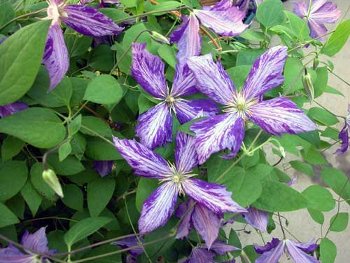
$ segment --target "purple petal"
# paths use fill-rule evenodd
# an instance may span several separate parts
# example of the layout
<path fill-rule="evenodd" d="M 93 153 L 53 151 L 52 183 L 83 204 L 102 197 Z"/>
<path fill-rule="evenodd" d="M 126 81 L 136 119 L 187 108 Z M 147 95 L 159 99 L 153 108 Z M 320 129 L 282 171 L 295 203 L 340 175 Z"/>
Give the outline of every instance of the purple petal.
<path fill-rule="evenodd" d="M 211 99 L 217 102 L 225 105 L 231 102 L 235 93 L 235 88 L 233 83 L 223 68 L 220 62 L 215 63 L 212 58 L 210 54 L 203 56 L 193 57 L 188 60 L 188 65 L 193 72 L 197 81 L 197 88 Z"/>
<path fill-rule="evenodd" d="M 325 25 L 317 22 L 313 20 L 309 20 L 308 23 L 310 30 L 310 36 L 313 38 L 321 38 L 319 39 L 323 40 L 323 36 L 322 38 L 319 37 L 326 35 L 327 31 L 327 29 Z"/>
<path fill-rule="evenodd" d="M 301 243 L 295 242 L 293 240 L 293 242 L 295 245 L 296 246 L 302 250 L 306 253 L 313 253 L 318 247 L 318 246 L 315 242 L 314 240 L 311 240 L 305 243 Z"/>
<path fill-rule="evenodd" d="M 246 99 L 253 98 L 257 98 L 264 94 L 265 92 L 282 84 L 284 80 L 283 74 L 284 65 L 287 58 L 287 47 L 281 46 L 276 46 L 268 50 L 263 54 L 255 61 L 245 82 L 243 89 L 243 93 Z"/>
<path fill-rule="evenodd" d="M 205 206 L 209 209 L 213 211 L 214 213 L 218 214 L 226 212 L 238 213 L 242 212 L 246 212 L 246 210 L 233 201 L 231 196 L 231 192 L 228 192 L 225 187 L 217 184 L 210 183 L 197 179 L 188 179 L 183 182 L 182 186 L 186 194 L 195 200 L 200 204 Z"/>
<path fill-rule="evenodd" d="M 290 240 L 286 240 L 285 243 L 287 249 L 290 256 L 294 261 L 294 262 L 303 263 L 319 263 L 319 261 L 315 258 L 310 255 L 306 254 L 303 250 L 299 248 L 295 242 Z"/>
<path fill-rule="evenodd" d="M 179 63 L 176 66 L 175 74 L 171 92 L 172 97 L 188 96 L 198 92 L 198 91 L 195 87 L 196 81 L 194 76 L 192 72 L 186 64 L 183 65 Z"/>
<path fill-rule="evenodd" d="M 106 36 L 111 35 L 117 35 L 122 32 L 123 28 L 115 24 L 113 20 L 101 13 L 96 9 L 92 7 L 88 6 L 78 5 L 67 5 L 64 9 L 67 15 L 61 18 L 63 22 L 76 31 L 84 35 L 96 37 Z"/>
<path fill-rule="evenodd" d="M 212 116 L 218 113 L 218 108 L 214 102 L 208 99 L 204 99 L 190 100 L 181 99 L 176 101 L 175 106 L 176 115 L 181 125 L 182 124 L 192 120 L 196 118 L 210 116 Z"/>
<path fill-rule="evenodd" d="M 278 239 L 278 244 L 271 249 L 262 253 L 262 255 L 258 258 L 256 259 L 255 263 L 278 263 L 284 251 L 284 247 L 285 247 L 284 241 L 279 241 Z"/>
<path fill-rule="evenodd" d="M 172 182 L 166 182 L 157 188 L 148 198 L 144 203 L 139 221 L 139 229 L 141 234 L 149 233 L 159 227 L 165 225 L 168 220 L 174 212 L 178 194 L 178 189 L 177 185 Z"/>
<path fill-rule="evenodd" d="M 244 121 L 236 114 L 223 114 L 207 118 L 194 123 L 191 127 L 191 129 L 196 135 L 196 145 L 198 156 L 199 164 L 203 164 L 213 153 L 218 152 L 222 150 L 227 149 L 234 155 L 238 152 L 242 143 L 244 136 Z"/>
<path fill-rule="evenodd" d="M 164 73 L 164 64 L 159 57 L 155 56 L 147 51 L 145 43 L 132 43 L 132 67 L 131 72 L 133 77 L 141 86 L 144 90 L 153 96 L 157 98 L 166 98 L 167 94 L 167 86 Z"/>
<path fill-rule="evenodd" d="M 178 172 L 184 174 L 191 171 L 198 163 L 198 158 L 197 153 L 195 147 L 195 138 L 187 134 L 180 132 L 178 132 L 176 138 L 175 162 L 175 164 Z"/>
<path fill-rule="evenodd" d="M 307 16 L 308 12 L 308 3 L 307 5 L 306 1 L 298 1 L 300 2 L 295 2 L 294 4 L 294 8 L 293 10 L 295 14 L 301 18 L 303 18 Z"/>
<path fill-rule="evenodd" d="M 224 242 L 221 241 L 217 241 L 213 243 L 210 249 L 213 251 L 217 254 L 222 255 L 229 252 L 240 250 L 240 249 L 231 245 L 229 245 Z"/>
<path fill-rule="evenodd" d="M 266 244 L 267 245 L 261 246 L 255 245 L 255 250 L 258 254 L 262 254 L 271 250 L 275 248 L 279 245 L 281 241 L 280 240 L 276 238 L 272 238 L 272 240 Z"/>
<path fill-rule="evenodd" d="M 200 248 L 194 248 L 192 251 L 187 263 L 215 263 L 214 258 L 215 254 L 211 252 L 206 249 Z"/>
<path fill-rule="evenodd" d="M 280 135 L 284 133 L 294 134 L 316 130 L 317 126 L 306 116 L 302 110 L 298 109 L 295 103 L 286 98 L 280 97 L 265 101 L 261 102 L 251 107 L 250 119 L 258 125 L 267 132 L 274 135 Z"/>
<path fill-rule="evenodd" d="M 2 106 L 0 106 L 0 117 L 3 118 L 7 116 L 9 116 L 14 114 L 17 112 L 24 110 L 28 108 L 27 104 L 20 102 L 16 102 Z"/>
<path fill-rule="evenodd" d="M 152 178 L 156 178 L 160 179 L 166 177 L 171 174 L 171 172 L 166 161 L 159 155 L 153 152 L 149 149 L 143 145 L 139 143 L 134 140 L 120 139 L 116 137 L 113 137 L 114 144 L 118 151 L 122 156 L 134 170 L 135 174 L 146 177 Z"/>
<path fill-rule="evenodd" d="M 59 25 L 60 24 L 52 24 L 49 30 L 43 58 L 43 63 L 48 71 L 50 79 L 50 85 L 49 90 L 54 89 L 61 81 L 65 75 L 68 70 L 69 66 L 69 60 L 67 48 L 65 44 L 64 39 L 63 33 Z"/>
<path fill-rule="evenodd" d="M 341 146 L 336 152 L 339 154 L 344 154 L 348 149 L 350 144 L 349 139 L 349 126 L 350 125 L 346 124 L 345 125 L 340 132 L 338 138 L 339 138 L 341 142 Z"/>
<path fill-rule="evenodd" d="M 140 139 L 141 143 L 149 148 L 153 149 L 166 143 L 172 141 L 172 117 L 167 105 L 163 102 L 151 108 L 146 112 L 140 115 L 138 121 L 136 128 L 136 134 Z"/>
<path fill-rule="evenodd" d="M 219 230 L 221 226 L 221 219 L 218 215 L 214 213 L 204 206 L 200 205 L 201 204 L 196 204 L 192 216 L 192 222 L 196 230 L 204 240 L 206 245 L 208 249 L 211 249 L 211 247 L 215 240 L 218 238 Z"/>
<path fill-rule="evenodd" d="M 249 224 L 255 228 L 256 228 L 263 232 L 267 231 L 268 217 L 268 213 L 251 207 L 252 208 L 248 208 L 248 213 L 246 213 L 243 215 L 248 224 Z"/>
<path fill-rule="evenodd" d="M 199 55 L 201 50 L 201 38 L 199 32 L 199 22 L 194 14 L 191 14 L 187 17 L 183 17 L 183 21 L 179 27 L 173 32 L 170 38 L 171 42 L 177 42 L 178 51 L 177 58 L 181 63 L 184 62 L 190 57 Z"/>
<path fill-rule="evenodd" d="M 243 20 L 245 16 L 245 12 L 240 11 L 237 7 L 234 6 L 224 11 L 202 10 L 194 10 L 195 15 L 197 16 L 200 21 L 202 25 L 212 30 L 216 33 L 223 36 L 236 36 L 243 32 L 249 25 L 244 24 L 242 20 Z"/>
<path fill-rule="evenodd" d="M 318 22 L 319 23 L 334 23 L 339 19 L 341 15 L 341 10 L 337 9 L 337 5 L 333 3 L 330 1 L 325 1 L 315 0 L 313 1 L 312 12 L 310 16 L 310 19 Z"/>
<path fill-rule="evenodd" d="M 191 198 L 190 200 L 185 203 L 182 203 L 177 209 L 175 213 L 177 217 L 179 217 L 181 220 L 180 224 L 178 225 L 176 239 L 181 239 L 187 236 L 188 236 L 189 232 L 191 228 L 191 222 L 192 214 L 194 209 L 195 203 Z"/>
<path fill-rule="evenodd" d="M 39 230 L 32 234 L 29 234 L 29 232 L 25 232 L 23 236 L 22 235 L 21 243 L 24 247 L 39 254 L 48 254 L 49 252 L 48 245 L 48 241 L 46 235 L 46 227 L 43 227 L 39 229 Z"/>
<path fill-rule="evenodd" d="M 12 245 L 10 245 L 6 248 L 4 248 L 0 249 L 0 263 L 31 263 L 35 262 L 36 255 L 28 255 L 24 254 L 18 249 Z"/>
<path fill-rule="evenodd" d="M 104 177 L 110 173 L 111 173 L 113 166 L 114 162 L 112 161 L 94 161 L 93 166 L 93 167 L 98 174 L 102 177 Z"/>
<path fill-rule="evenodd" d="M 124 238 L 123 239 L 116 241 L 111 244 L 114 244 L 119 246 L 123 249 L 126 249 L 132 247 L 138 246 L 138 241 L 136 237 L 134 236 L 130 237 Z M 143 248 L 141 247 L 137 247 L 139 248 L 134 248 L 130 250 L 128 250 L 128 254 L 129 253 L 134 256 L 137 256 L 142 254 L 143 252 Z"/>

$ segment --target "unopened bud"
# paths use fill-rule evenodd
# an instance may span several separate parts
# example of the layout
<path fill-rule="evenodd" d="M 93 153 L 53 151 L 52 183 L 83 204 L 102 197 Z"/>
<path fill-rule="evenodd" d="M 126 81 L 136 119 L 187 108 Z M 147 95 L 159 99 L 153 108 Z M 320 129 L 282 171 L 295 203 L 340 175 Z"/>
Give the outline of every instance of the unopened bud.
<path fill-rule="evenodd" d="M 280 151 L 282 157 L 285 158 L 286 156 L 285 150 L 283 146 L 282 148 L 281 144 L 279 147 L 279 151 Z"/>
<path fill-rule="evenodd" d="M 311 75 L 307 72 L 307 70 L 306 68 L 302 79 L 304 89 L 310 101 L 313 101 L 314 99 L 314 87 L 312 81 Z"/>
<path fill-rule="evenodd" d="M 43 171 L 42 176 L 43 179 L 48 185 L 56 194 L 62 198 L 64 197 L 61 185 L 55 173 L 52 169 L 48 169 Z"/>
<path fill-rule="evenodd" d="M 320 58 L 316 57 L 313 62 L 313 69 L 316 70 L 319 64 L 319 59 Z"/>
<path fill-rule="evenodd" d="M 170 42 L 169 39 L 166 37 L 155 31 L 151 31 L 150 34 L 152 38 L 153 39 L 158 42 L 165 44 L 168 44 L 169 46 Z"/>

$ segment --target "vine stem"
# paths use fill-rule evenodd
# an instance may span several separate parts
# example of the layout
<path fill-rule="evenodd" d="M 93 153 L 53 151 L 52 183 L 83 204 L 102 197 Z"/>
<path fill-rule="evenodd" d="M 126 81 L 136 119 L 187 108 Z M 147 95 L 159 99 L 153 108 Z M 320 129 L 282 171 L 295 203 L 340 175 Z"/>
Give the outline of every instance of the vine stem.
<path fill-rule="evenodd" d="M 6 23 L 1 27 L 0 26 L 0 31 L 2 30 L 12 23 L 19 19 L 27 17 L 32 15 L 37 14 L 46 10 L 46 8 L 44 8 L 33 12 L 24 14 L 16 17 Z"/>
<path fill-rule="evenodd" d="M 283 225 L 282 224 L 280 213 L 278 211 L 277 216 L 278 214 L 279 224 L 280 226 L 282 231 L 283 237 L 283 239 L 286 239 L 286 236 Z"/>

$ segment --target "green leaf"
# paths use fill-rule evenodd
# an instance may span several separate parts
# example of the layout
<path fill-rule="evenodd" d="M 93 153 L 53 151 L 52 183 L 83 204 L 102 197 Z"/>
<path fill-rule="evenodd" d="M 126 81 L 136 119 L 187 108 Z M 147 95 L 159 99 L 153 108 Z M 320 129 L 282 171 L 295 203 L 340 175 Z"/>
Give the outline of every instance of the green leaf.
<path fill-rule="evenodd" d="M 96 180 L 89 183 L 87 187 L 87 199 L 89 211 L 91 216 L 94 217 L 98 216 L 105 208 L 111 199 L 113 195 L 115 188 L 115 181 L 114 179 L 106 178 L 100 178 Z"/>
<path fill-rule="evenodd" d="M 42 201 L 42 198 L 37 192 L 34 188 L 31 182 L 28 180 L 26 184 L 24 186 L 21 191 L 21 194 L 23 198 L 27 204 L 34 218 L 39 208 Z"/>
<path fill-rule="evenodd" d="M 80 114 L 72 120 L 68 125 L 68 130 L 70 138 L 71 137 L 74 135 L 80 130 L 82 122 L 82 115 Z"/>
<path fill-rule="evenodd" d="M 68 156 L 65 160 L 61 161 L 59 159 L 57 154 L 50 154 L 48 158 L 48 162 L 54 169 L 57 174 L 62 175 L 68 176 L 69 175 L 73 175 L 85 170 L 84 166 L 76 157 L 72 156 Z"/>
<path fill-rule="evenodd" d="M 321 54 L 322 53 L 329 56 L 333 56 L 339 52 L 343 47 L 347 41 L 350 35 L 350 19 L 342 22 L 338 25 L 335 31 L 328 40 L 321 50 Z"/>
<path fill-rule="evenodd" d="M 273 212 L 280 212 L 293 211 L 307 207 L 307 200 L 303 196 L 303 195 L 287 185 L 282 183 L 267 180 L 263 186 L 263 190 L 261 195 L 257 201 L 252 205 L 259 209 L 268 211 Z"/>
<path fill-rule="evenodd" d="M 256 17 L 259 22 L 267 28 L 280 24 L 284 21 L 285 16 L 283 10 L 283 5 L 281 1 L 279 0 L 265 0 L 264 2 L 259 5 L 257 10 Z"/>
<path fill-rule="evenodd" d="M 36 22 L 19 30 L 8 38 L 5 42 L 0 45 L 0 105 L 3 105 L 17 101 L 20 98 L 29 90 L 32 85 L 39 70 L 41 64 L 49 26 L 51 22 L 48 20 Z"/>
<path fill-rule="evenodd" d="M 330 221 L 330 230 L 335 232 L 339 232 L 344 231 L 347 227 L 348 226 L 349 214 L 345 212 L 341 212 L 343 213 L 339 213 L 333 216 Z"/>
<path fill-rule="evenodd" d="M 113 77 L 109 75 L 101 75 L 92 80 L 88 85 L 83 99 L 93 102 L 101 104 L 115 104 L 119 102 L 122 98 L 124 92 L 117 80 Z"/>
<path fill-rule="evenodd" d="M 0 7 L 1 5 L 0 12 L 0 27 L 2 27 L 7 23 L 11 21 L 15 16 L 15 11 L 12 6 L 11 2 L 6 2 L 0 2 Z"/>
<path fill-rule="evenodd" d="M 250 65 L 243 65 L 239 66 L 233 67 L 227 70 L 227 74 L 228 73 L 230 77 L 234 82 L 237 87 L 242 87 L 247 77 L 251 67 Z"/>
<path fill-rule="evenodd" d="M 136 207 L 139 212 L 141 211 L 142 207 L 144 202 L 150 195 L 159 185 L 160 184 L 156 181 L 158 180 L 150 180 L 149 178 L 145 178 L 141 177 L 138 183 L 138 184 L 136 192 Z"/>
<path fill-rule="evenodd" d="M 297 39 L 298 41 L 302 42 L 310 39 L 310 35 L 309 37 L 310 32 L 309 28 L 305 20 L 302 19 L 292 12 L 286 11 L 284 11 L 285 14 L 287 18 L 287 22 L 284 24 L 288 27 L 289 27 L 293 34 Z"/>
<path fill-rule="evenodd" d="M 111 218 L 103 217 L 96 217 L 92 218 L 87 218 L 82 220 L 75 224 L 70 228 L 68 232 L 66 232 L 64 236 L 64 240 L 68 247 L 71 248 L 73 244 L 89 236 L 97 231 L 102 227 L 109 223 L 109 222 L 113 220 Z"/>
<path fill-rule="evenodd" d="M 27 180 L 28 170 L 25 162 L 21 161 L 8 161 L 0 164 L 0 201 L 4 201 L 9 199 L 16 195 L 23 187 Z"/>
<path fill-rule="evenodd" d="M 165 14 L 161 12 L 164 11 L 168 11 L 166 12 L 167 14 L 169 10 L 172 10 L 177 8 L 182 5 L 180 2 L 174 1 L 168 1 L 168 0 L 164 2 L 160 2 L 158 5 L 154 5 L 149 2 L 145 5 L 145 11 L 147 12 L 154 11 L 158 12 L 153 15 L 160 15 Z"/>
<path fill-rule="evenodd" d="M 313 185 L 311 186 L 310 186 L 302 192 L 302 195 L 306 198 L 308 203 L 307 207 L 315 210 L 324 211 L 328 211 L 332 210 L 335 206 L 335 201 L 333 198 L 332 194 L 326 189 L 318 185 Z"/>
<path fill-rule="evenodd" d="M 19 221 L 15 214 L 3 204 L 1 202 L 0 204 L 0 215 L 1 213 L 0 220 L 0 228 L 11 225 L 18 223 L 19 223 Z"/>
<path fill-rule="evenodd" d="M 10 136 L 6 137 L 1 146 L 1 156 L 3 161 L 7 161 L 14 157 L 21 151 L 25 144 L 24 142 L 14 137 Z"/>
<path fill-rule="evenodd" d="M 83 210 L 84 200 L 83 194 L 80 188 L 77 186 L 73 184 L 67 184 L 69 185 L 64 185 L 63 189 L 64 197 L 62 200 L 63 203 L 68 207 L 78 211 L 82 211 Z"/>
<path fill-rule="evenodd" d="M 341 171 L 337 169 L 333 168 L 325 168 L 325 169 L 321 171 L 321 176 L 324 181 L 328 186 L 332 188 L 332 190 L 344 199 L 348 203 L 350 203 L 350 183 L 348 177 Z"/>
<path fill-rule="evenodd" d="M 119 153 L 116 150 L 114 146 L 98 138 L 89 138 L 87 141 L 86 153 L 85 151 L 86 156 L 93 160 L 121 160 L 123 159 Z"/>
<path fill-rule="evenodd" d="M 83 116 L 81 125 L 81 129 L 80 129 L 82 133 L 92 136 L 97 136 L 97 134 L 104 137 L 108 137 L 111 138 L 112 136 L 112 131 L 111 129 L 106 122 L 99 118 L 91 116 Z"/>
<path fill-rule="evenodd" d="M 87 52 L 91 45 L 93 39 L 90 37 L 84 36 L 69 28 L 67 28 L 64 33 L 65 43 L 67 47 L 69 55 L 70 59 L 71 58 L 83 55 Z"/>
<path fill-rule="evenodd" d="M 61 121 L 54 112 L 48 109 L 42 108 L 30 108 L 20 112 L 2 119 L 0 119 L 0 132 L 8 134 L 18 138 L 36 147 L 41 148 L 50 148 L 55 146 L 63 140 L 65 136 L 66 131 Z"/>
<path fill-rule="evenodd" d="M 284 83 L 284 92 L 285 94 L 289 94 L 295 92 L 295 91 L 303 89 L 302 77 L 304 69 L 304 67 L 300 59 L 298 58 L 293 57 L 289 57 L 286 61 L 284 73 L 285 80 Z"/>
<path fill-rule="evenodd" d="M 319 224 L 323 225 L 324 221 L 324 216 L 322 212 L 320 211 L 308 208 L 309 209 L 307 209 L 312 219 Z"/>
<path fill-rule="evenodd" d="M 322 108 L 316 107 L 312 107 L 314 108 L 309 109 L 308 114 L 309 117 L 313 119 L 319 123 L 327 126 L 331 126 L 336 124 L 338 123 L 338 119 L 333 114 L 326 110 Z"/>
<path fill-rule="evenodd" d="M 68 141 L 66 142 L 60 146 L 58 151 L 59 155 L 59 161 L 61 162 L 68 157 L 68 155 L 72 152 L 72 148 L 70 142 Z"/>
<path fill-rule="evenodd" d="M 168 45 L 161 45 L 159 49 L 158 48 L 158 53 L 161 58 L 174 69 L 175 69 L 176 63 L 176 54 L 175 49 Z"/>
<path fill-rule="evenodd" d="M 330 240 L 327 238 L 323 238 L 320 244 L 320 259 L 322 263 L 334 263 L 337 253 L 337 248 L 335 244 Z"/>
<path fill-rule="evenodd" d="M 313 167 L 309 164 L 301 161 L 295 160 L 293 161 L 291 161 L 290 164 L 294 169 L 309 176 L 313 176 L 314 174 Z"/>

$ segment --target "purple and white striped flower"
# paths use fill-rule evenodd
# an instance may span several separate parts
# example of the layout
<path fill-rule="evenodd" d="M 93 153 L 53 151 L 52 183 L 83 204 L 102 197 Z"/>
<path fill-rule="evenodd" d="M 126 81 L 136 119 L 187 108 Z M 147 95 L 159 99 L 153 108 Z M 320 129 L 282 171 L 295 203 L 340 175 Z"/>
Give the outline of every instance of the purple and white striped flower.
<path fill-rule="evenodd" d="M 294 11 L 299 17 L 304 18 L 308 21 L 308 23 L 310 30 L 310 36 L 313 38 L 318 38 L 322 39 L 327 32 L 327 27 L 326 29 L 325 24 L 334 23 L 339 19 L 341 15 L 341 10 L 337 9 L 337 5 L 328 0 L 313 0 L 310 7 L 310 0 L 303 0 L 295 3 L 294 7 Z"/>
<path fill-rule="evenodd" d="M 144 252 L 142 247 L 138 244 L 138 239 L 134 236 L 130 237 L 128 237 L 114 242 L 111 244 L 116 245 L 117 245 L 123 249 L 129 249 L 128 252 L 128 254 L 126 258 L 126 263 L 137 263 L 137 257 L 143 253 Z M 142 239 L 140 238 L 141 240 L 139 241 L 142 241 Z"/>
<path fill-rule="evenodd" d="M 94 161 L 93 163 L 93 167 L 96 172 L 102 177 L 104 177 L 111 173 L 113 167 L 114 161 Z"/>
<path fill-rule="evenodd" d="M 268 213 L 252 207 L 251 207 L 247 209 L 248 211 L 249 212 L 245 213 L 242 215 L 248 224 L 249 224 L 255 228 L 263 232 L 265 232 L 267 231 L 268 219 Z"/>
<path fill-rule="evenodd" d="M 167 85 L 164 70 L 165 66 L 159 57 L 153 55 L 146 50 L 146 44 L 134 43 L 132 47 L 133 60 L 132 65 L 132 75 L 146 92 L 155 98 L 160 103 L 139 116 L 136 128 L 136 135 L 140 138 L 141 143 L 152 149 L 172 141 L 172 125 L 173 121 L 172 112 L 176 116 L 180 123 L 182 124 L 198 117 L 213 115 L 217 113 L 217 108 L 214 102 L 207 99 L 186 100 L 188 99 L 181 98 L 196 93 L 194 77 L 186 65 L 177 65 L 173 83 L 171 91 Z"/>
<path fill-rule="evenodd" d="M 282 74 L 287 55 L 287 47 L 277 46 L 268 50 L 255 61 L 243 87 L 242 91 L 238 92 L 220 62 L 215 63 L 210 55 L 193 57 L 188 60 L 188 65 L 196 77 L 197 83 L 197 88 L 203 93 L 217 102 L 223 105 L 223 114 L 218 115 L 206 118 L 195 123 L 191 126 L 191 130 L 196 133 L 196 146 L 199 158 L 199 163 L 202 164 L 214 153 L 226 149 L 231 152 L 225 158 L 231 158 L 235 156 L 240 148 L 244 137 L 245 129 L 245 121 L 249 119 L 259 126 L 265 131 L 273 135 L 280 135 L 285 133 L 294 134 L 315 130 L 316 126 L 292 101 L 284 97 L 280 97 L 265 101 L 262 100 L 263 94 L 283 83 L 284 79 Z"/>
<path fill-rule="evenodd" d="M 12 245 L 10 245 L 6 248 L 0 248 L 0 263 L 11 263 L 9 262 L 17 263 L 15 262 L 24 263 L 34 263 L 32 262 L 43 263 L 48 262 L 44 255 L 48 256 L 53 254 L 53 251 L 50 251 L 48 247 L 48 243 L 45 232 L 47 228 L 43 227 L 39 229 L 39 230 L 32 234 L 30 234 L 26 231 L 22 237 L 21 241 L 21 245 L 25 248 L 23 251 Z"/>
<path fill-rule="evenodd" d="M 194 138 L 183 133 L 178 133 L 176 139 L 175 164 L 168 162 L 162 157 L 148 148 L 134 140 L 112 138 L 117 149 L 122 156 L 134 170 L 135 174 L 143 177 L 159 179 L 162 183 L 148 198 L 144 203 L 139 221 L 139 229 L 142 234 L 150 232 L 161 226 L 165 225 L 168 220 L 174 212 L 178 194 L 186 194 L 203 206 L 218 214 L 226 212 L 238 213 L 247 211 L 233 201 L 230 193 L 221 185 L 210 183 L 198 179 L 192 178 L 196 175 L 191 171 L 198 163 L 197 155 L 195 149 Z"/>
<path fill-rule="evenodd" d="M 278 263 L 281 257 L 284 253 L 288 253 L 288 254 L 295 263 L 320 263 L 317 259 L 309 254 L 317 249 L 317 245 L 313 242 L 301 243 L 286 239 L 287 240 L 280 240 L 274 237 L 271 242 L 269 242 L 264 246 L 255 246 L 256 252 L 262 255 L 254 262 L 259 263 Z"/>
<path fill-rule="evenodd" d="M 63 31 L 60 26 L 62 22 L 76 31 L 84 35 L 95 37 L 99 37 L 119 34 L 123 29 L 114 23 L 113 20 L 101 13 L 96 9 L 92 7 L 80 5 L 68 5 L 62 0 L 48 0 L 49 5 L 47 9 L 47 18 L 53 21 L 52 22 L 48 34 L 43 60 L 43 62 L 47 69 L 50 77 L 50 90 L 54 89 L 63 78 L 69 67 L 69 58 L 67 48 L 64 41 Z"/>
<path fill-rule="evenodd" d="M 5 118 L 3 117 L 9 116 L 16 113 L 17 112 L 24 110 L 28 108 L 27 104 L 20 102 L 16 102 L 1 106 L 0 107 L 0 118 Z"/>
<path fill-rule="evenodd" d="M 100 0 L 99 6 L 103 8 L 103 7 L 107 7 L 109 5 L 114 5 L 118 6 L 120 5 L 120 1 L 118 0 Z M 90 3 L 94 1 L 92 0 L 80 0 L 80 3 L 84 5 Z"/>
<path fill-rule="evenodd" d="M 348 107 L 348 114 L 346 118 L 345 117 L 345 122 L 344 126 L 340 132 L 338 138 L 339 138 L 341 142 L 341 146 L 337 151 L 338 154 L 343 154 L 347 152 L 349 148 L 350 144 L 349 138 L 350 136 L 350 104 Z"/>
<path fill-rule="evenodd" d="M 184 16 L 181 25 L 171 34 L 171 41 L 177 43 L 178 47 L 178 52 L 177 57 L 179 61 L 185 61 L 188 57 L 200 55 L 201 47 L 200 24 L 201 25 L 212 30 L 216 33 L 222 36 L 236 36 L 243 32 L 248 26 L 244 24 L 242 20 L 245 18 L 246 12 L 233 5 L 232 0 L 222 0 L 215 5 L 210 7 L 205 7 L 201 10 L 194 9 L 189 16 Z"/>

